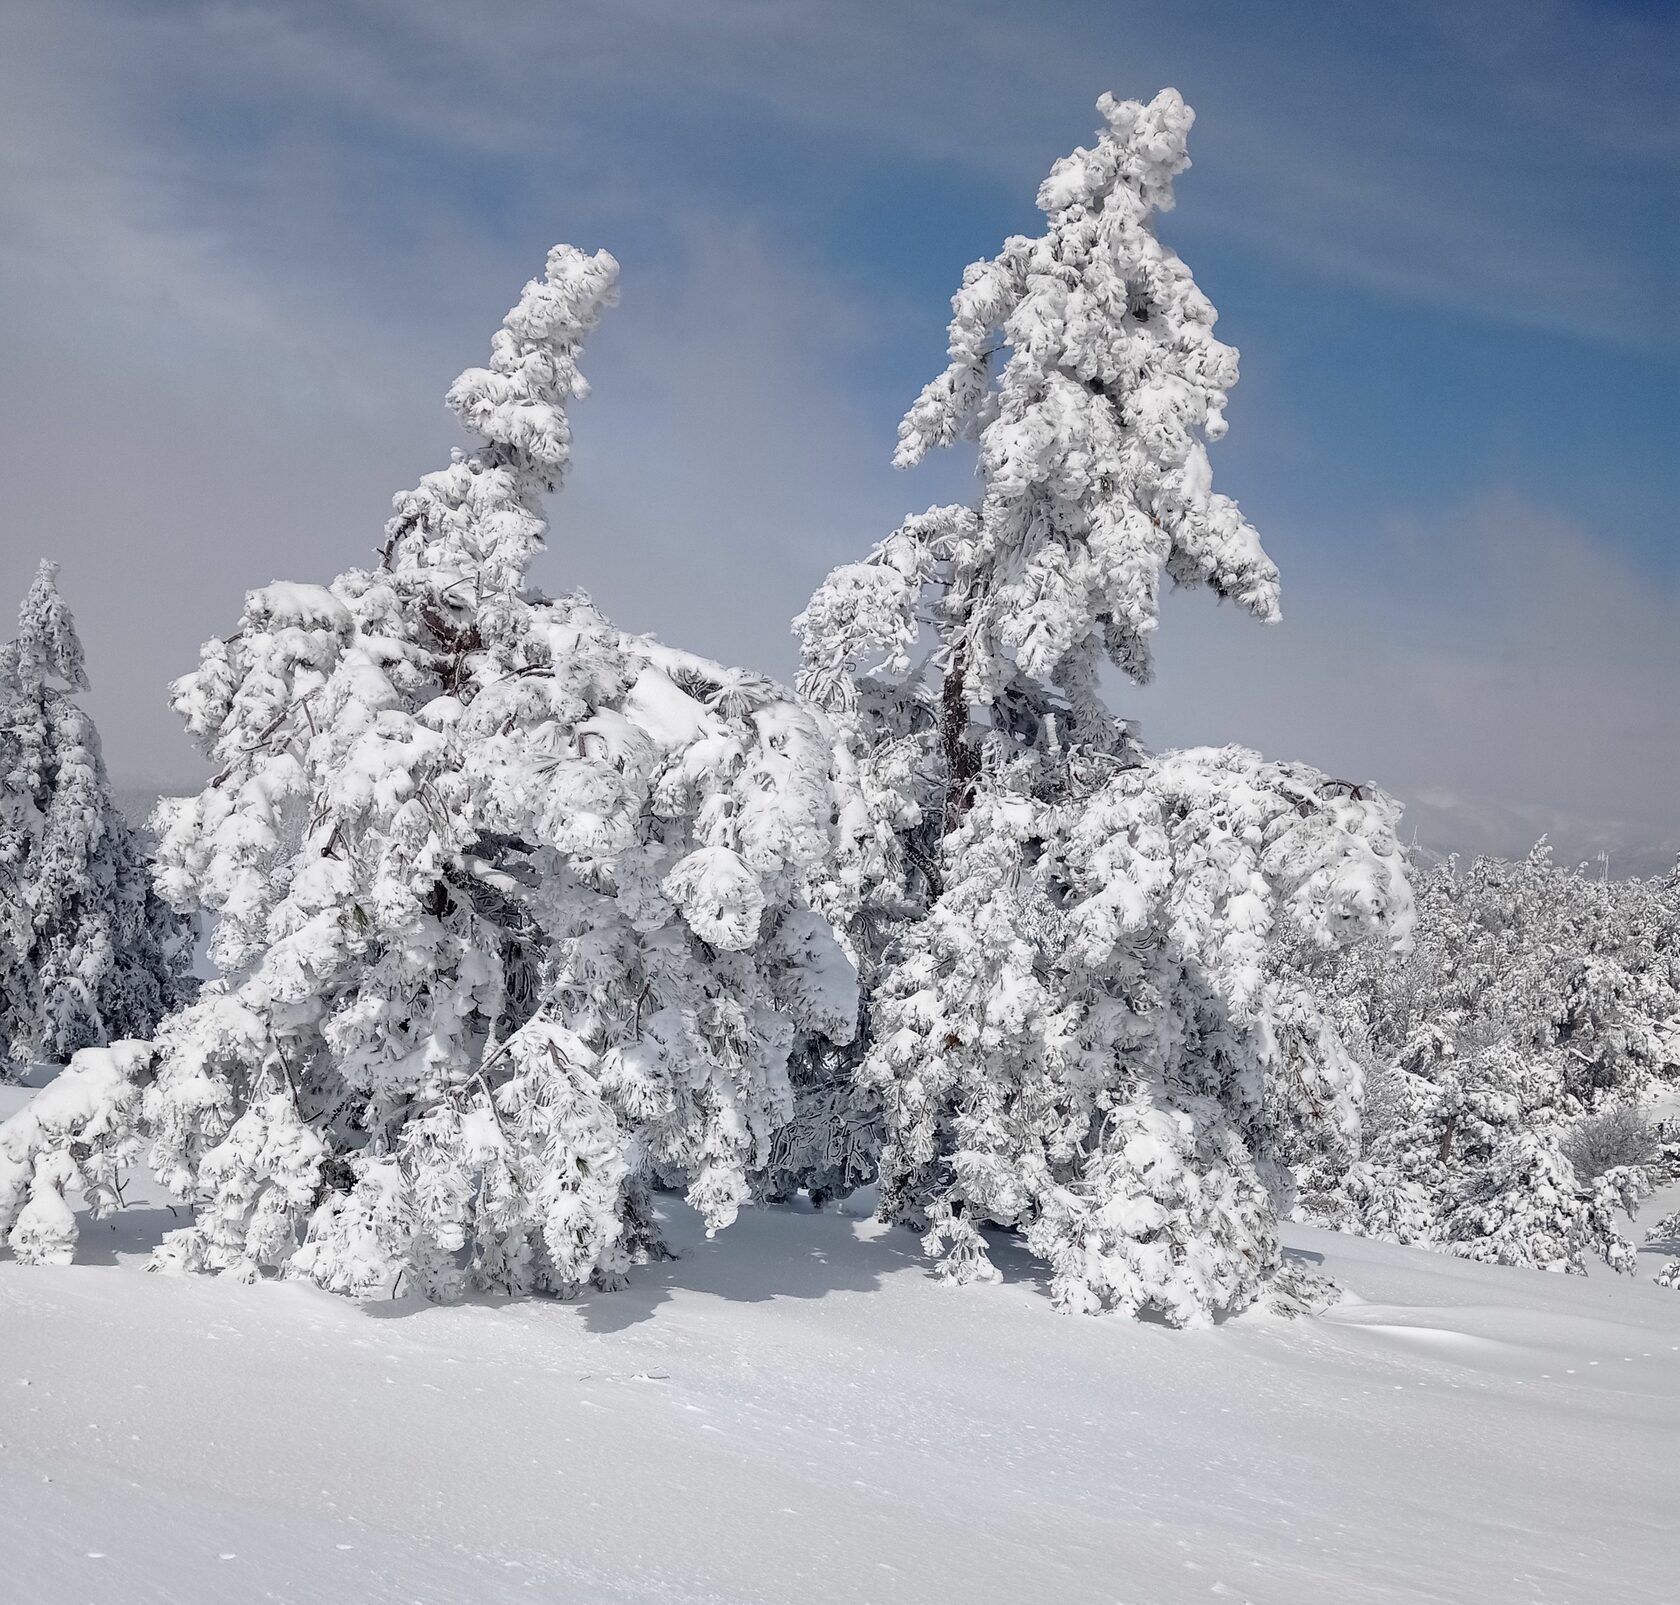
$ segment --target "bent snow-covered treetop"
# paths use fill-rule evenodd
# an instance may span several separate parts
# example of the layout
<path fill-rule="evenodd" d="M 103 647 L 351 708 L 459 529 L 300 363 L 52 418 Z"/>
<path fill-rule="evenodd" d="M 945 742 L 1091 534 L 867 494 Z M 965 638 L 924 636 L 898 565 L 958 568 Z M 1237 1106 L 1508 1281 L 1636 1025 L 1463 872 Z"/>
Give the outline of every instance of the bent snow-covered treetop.
<path fill-rule="evenodd" d="M 1261 961 L 1280 927 L 1324 947 L 1403 937 L 1411 914 L 1391 803 L 1365 789 L 1236 749 L 1150 754 L 1103 698 L 1104 661 L 1145 679 L 1162 575 L 1209 586 L 1265 620 L 1277 616 L 1277 572 L 1231 501 L 1212 492 L 1206 446 L 1220 435 L 1237 356 L 1213 337 L 1214 310 L 1152 227 L 1183 167 L 1190 111 L 1168 90 L 1147 105 L 1104 98 L 1098 142 L 1057 163 L 1038 195 L 1048 228 L 971 267 L 953 304 L 949 367 L 915 402 L 900 428 L 899 465 L 968 434 L 979 444 L 980 499 L 908 518 L 863 561 L 831 572 L 799 619 L 802 689 L 835 717 L 859 780 L 829 898 L 864 963 L 868 1030 L 857 1053 L 814 1061 L 799 1079 L 801 1129 L 790 1170 L 820 1189 L 844 1184 L 873 1145 L 883 1211 L 921 1229 L 946 1276 L 993 1276 L 982 1223 L 1018 1230 L 1052 1270 L 1052 1296 L 1066 1310 L 1159 1310 L 1181 1323 L 1252 1303 L 1280 1264 L 1276 1225 L 1299 1153 L 1346 1149 L 1357 1122 L 1358 1069 L 1305 993 L 1268 982 Z"/>
<path fill-rule="evenodd" d="M 239 630 L 204 647 L 200 668 L 175 685 L 175 704 L 221 771 L 204 792 L 161 813 L 160 882 L 176 906 L 215 917 L 211 951 L 222 977 L 159 1029 L 154 1051 L 125 1062 L 144 1090 L 123 1105 L 150 1143 L 153 1167 L 198 1213 L 162 1251 L 167 1264 L 255 1273 L 278 1268 L 357 1295 L 405 1285 L 439 1298 L 467 1288 L 563 1291 L 614 1280 L 659 1244 L 648 1194 L 656 1181 L 681 1186 L 712 1228 L 730 1223 L 791 1106 L 787 1059 L 807 1032 L 844 1042 L 856 1025 L 853 967 L 805 896 L 807 879 L 832 851 L 834 745 L 818 715 L 769 682 L 616 630 L 583 596 L 545 598 L 526 577 L 546 530 L 542 497 L 561 482 L 570 455 L 569 402 L 585 393 L 578 349 L 615 293 L 617 263 L 561 245 L 503 322 L 487 366 L 462 373 L 448 400 L 477 441 L 396 500 L 378 567 L 346 571 L 328 586 L 277 582 L 250 592 Z M 14 1142 L 14 1200 L 63 1187 L 69 1136 L 48 1127 Z M 92 1059 L 78 1073 L 96 1090 L 111 1080 Z M 36 1229 L 30 1253 L 64 1252 Z M 31 1219 L 64 1221 L 47 1200 Z"/>
<path fill-rule="evenodd" d="M 1266 621 L 1278 617 L 1278 573 L 1233 500 L 1213 491 L 1206 444 L 1224 435 L 1226 397 L 1237 379 L 1238 353 L 1213 335 L 1216 311 L 1176 253 L 1156 237 L 1153 215 L 1173 206 L 1173 179 L 1190 164 L 1185 145 L 1194 113 L 1168 88 L 1148 103 L 1101 98 L 1104 126 L 1094 144 L 1058 161 L 1037 194 L 1048 227 L 1037 237 L 1011 237 L 996 257 L 971 264 L 952 303 L 948 368 L 925 388 L 900 425 L 896 463 L 906 467 L 968 433 L 978 438 L 984 496 L 971 526 L 949 529 L 953 605 L 964 617 L 962 643 L 968 675 L 988 701 L 1017 673 L 1043 685 L 1087 683 L 1102 653 L 1140 682 L 1149 678 L 1162 570 L 1181 584 L 1206 584 Z"/>

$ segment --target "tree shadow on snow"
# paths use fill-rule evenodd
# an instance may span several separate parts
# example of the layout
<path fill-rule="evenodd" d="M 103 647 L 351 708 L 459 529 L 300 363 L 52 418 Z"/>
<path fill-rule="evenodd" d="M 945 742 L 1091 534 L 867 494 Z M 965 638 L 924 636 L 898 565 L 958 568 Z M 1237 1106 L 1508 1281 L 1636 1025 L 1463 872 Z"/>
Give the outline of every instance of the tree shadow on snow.
<path fill-rule="evenodd" d="M 149 1256 L 168 1232 L 192 1223 L 192 1211 L 187 1208 L 135 1204 L 117 1211 L 99 1221 L 84 1215 L 78 1220 L 80 1231 L 76 1246 L 75 1264 L 115 1266 L 122 1261 Z"/>
<path fill-rule="evenodd" d="M 589 1332 L 619 1332 L 652 1319 L 677 1293 L 693 1293 L 748 1303 L 768 1303 L 779 1299 L 818 1300 L 836 1294 L 874 1292 L 893 1276 L 935 1277 L 935 1268 L 912 1229 L 880 1225 L 855 1204 L 816 1210 L 803 1195 L 787 1203 L 743 1208 L 735 1224 L 708 1239 L 700 1218 L 674 1195 L 659 1199 L 658 1216 L 673 1257 L 633 1267 L 627 1286 L 609 1291 L 589 1288 L 572 1300 L 480 1293 L 459 1302 L 486 1308 L 561 1302 L 577 1306 Z M 81 1214 L 76 1263 L 109 1266 L 144 1260 L 168 1233 L 192 1222 L 191 1208 L 137 1201 L 100 1221 Z M 1051 1273 L 1015 1232 L 984 1224 L 981 1229 L 1001 1286 L 1025 1288 L 1049 1304 Z M 394 1298 L 370 1300 L 360 1308 L 373 1320 L 406 1319 L 438 1308 L 423 1297 L 400 1291 Z M 1312 1250 L 1285 1247 L 1283 1263 L 1319 1266 L 1325 1256 Z M 1680 1244 L 1646 1245 L 1641 1252 L 1672 1257 Z M 1136 1318 L 1146 1325 L 1168 1325 L 1159 1311 L 1147 1310 Z"/>
<path fill-rule="evenodd" d="M 611 1290 L 587 1289 L 565 1303 L 580 1309 L 585 1327 L 592 1333 L 616 1333 L 652 1319 L 678 1293 L 708 1295 L 736 1302 L 765 1303 L 780 1299 L 817 1300 L 836 1294 L 874 1292 L 887 1277 L 928 1268 L 915 1234 L 903 1228 L 884 1228 L 833 1209 L 815 1211 L 804 1198 L 791 1203 L 744 1208 L 733 1225 L 708 1239 L 699 1217 L 677 1198 L 661 1198 L 657 1214 L 673 1257 L 632 1267 L 627 1286 Z M 374 1319 L 404 1319 L 434 1308 L 420 1297 L 404 1296 L 363 1306 Z M 538 1306 L 556 1301 L 541 1296 L 511 1297 L 482 1294 L 463 1302 L 490 1307 L 518 1304 Z"/>
<path fill-rule="evenodd" d="M 588 1289 L 564 1302 L 544 1296 L 474 1295 L 463 1303 L 486 1308 L 563 1303 L 578 1308 L 588 1332 L 602 1334 L 621 1332 L 651 1320 L 679 1293 L 707 1295 L 735 1302 L 766 1303 L 784 1299 L 817 1300 L 838 1294 L 875 1292 L 891 1277 L 936 1278 L 934 1263 L 922 1252 L 918 1235 L 906 1227 L 889 1227 L 832 1209 L 817 1211 L 803 1198 L 791 1203 L 743 1209 L 735 1224 L 708 1240 L 698 1217 L 677 1199 L 663 1198 L 658 1213 L 674 1257 L 633 1267 L 627 1286 L 611 1290 Z M 982 1229 L 1001 1287 L 1026 1289 L 1050 1307 L 1050 1269 L 1031 1254 L 1018 1234 L 986 1225 Z M 437 1308 L 416 1295 L 363 1304 L 364 1313 L 375 1319 L 405 1319 Z M 1160 1311 L 1145 1310 L 1135 1320 L 1145 1326 L 1170 1326 Z M 1289 1257 L 1318 1260 L 1321 1256 L 1290 1251 Z"/>
<path fill-rule="evenodd" d="M 935 1265 L 922 1250 L 919 1235 L 908 1228 L 884 1226 L 863 1215 L 830 1208 L 817 1212 L 803 1196 L 791 1203 L 743 1210 L 735 1225 L 707 1240 L 697 1217 L 677 1200 L 662 1200 L 661 1221 L 677 1258 L 634 1268 L 627 1288 L 606 1292 L 591 1290 L 578 1298 L 591 1332 L 618 1332 L 649 1319 L 679 1290 L 700 1292 L 747 1303 L 783 1299 L 820 1299 L 835 1293 L 874 1291 L 892 1276 L 936 1279 Z M 987 1225 L 981 1228 L 1001 1286 L 1025 1288 L 1050 1305 L 1050 1268 L 1031 1254 L 1019 1234 Z M 1144 1324 L 1169 1324 L 1153 1309 L 1138 1316 Z"/>
<path fill-rule="evenodd" d="M 594 1332 L 617 1331 L 651 1318 L 678 1291 L 703 1293 L 737 1302 L 760 1303 L 781 1299 L 818 1300 L 834 1294 L 874 1292 L 888 1276 L 916 1270 L 924 1264 L 916 1237 L 906 1229 L 877 1227 L 832 1210 L 815 1211 L 804 1201 L 745 1209 L 731 1227 L 707 1239 L 697 1217 L 678 1202 L 660 1211 L 674 1258 L 634 1268 L 628 1287 L 611 1292 L 591 1291 L 583 1296 L 585 1324 Z"/>

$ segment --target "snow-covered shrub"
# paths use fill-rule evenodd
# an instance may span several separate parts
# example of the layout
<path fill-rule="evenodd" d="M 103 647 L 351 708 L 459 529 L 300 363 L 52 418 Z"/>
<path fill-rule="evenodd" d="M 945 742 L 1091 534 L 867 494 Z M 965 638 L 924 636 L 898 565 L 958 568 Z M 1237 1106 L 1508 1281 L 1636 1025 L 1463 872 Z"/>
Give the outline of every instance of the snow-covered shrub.
<path fill-rule="evenodd" d="M 1614 1228 L 1616 1210 L 1630 1217 L 1647 1190 L 1637 1170 L 1613 1170 L 1582 1186 L 1555 1142 L 1526 1129 L 1496 1149 L 1486 1165 L 1463 1175 L 1438 1230 L 1442 1241 L 1453 1253 L 1482 1262 L 1584 1273 L 1587 1253 L 1599 1255 L 1614 1270 L 1631 1274 L 1636 1269 L 1633 1246 Z"/>
<path fill-rule="evenodd" d="M 135 1107 L 154 1056 L 149 1043 L 125 1039 L 105 1047 L 85 1048 L 21 1111 L 0 1126 L 0 1237 L 24 1263 L 69 1263 L 79 1233 L 65 1193 L 77 1188 L 96 1218 L 122 1204 L 122 1170 L 137 1159 L 141 1145 L 135 1124 Z"/>
<path fill-rule="evenodd" d="M 1618 1269 L 1633 1269 L 1632 1250 L 1610 1223 L 1643 1195 L 1657 1147 L 1635 1100 L 1676 1073 L 1671 1025 L 1680 1009 L 1680 919 L 1673 878 L 1619 882 L 1555 867 L 1543 844 L 1520 863 L 1484 858 L 1465 868 L 1453 860 L 1415 873 L 1418 913 L 1410 953 L 1323 958 L 1296 945 L 1273 944 L 1273 971 L 1311 991 L 1345 1040 L 1360 1043 L 1370 1066 L 1357 1165 L 1303 1176 L 1302 1212 L 1348 1230 L 1430 1244 L 1485 1260 L 1579 1270 L 1589 1249 Z"/>
<path fill-rule="evenodd" d="M 1680 1211 L 1674 1211 L 1662 1217 L 1646 1231 L 1646 1243 L 1680 1255 Z M 1657 1284 L 1666 1288 L 1680 1289 L 1680 1256 L 1665 1263 L 1655 1278 Z"/>
<path fill-rule="evenodd" d="M 1104 665 L 1147 679 L 1162 579 L 1208 587 L 1265 620 L 1276 617 L 1277 572 L 1231 500 L 1212 491 L 1206 445 L 1220 436 L 1237 354 L 1213 337 L 1214 310 L 1152 224 L 1185 165 L 1190 110 L 1169 90 L 1147 105 L 1104 98 L 1098 143 L 1058 163 L 1038 195 L 1048 228 L 969 268 L 953 303 L 948 370 L 926 388 L 900 426 L 899 465 L 966 437 L 978 442 L 982 492 L 976 507 L 941 507 L 907 520 L 863 561 L 835 569 L 800 618 L 803 690 L 836 720 L 852 783 L 826 905 L 844 922 L 864 979 L 865 1051 L 813 1067 L 800 1104 L 811 1152 L 831 1156 L 851 1132 L 879 1131 L 882 1210 L 919 1226 L 948 1277 L 991 1276 L 981 1224 L 1016 1228 L 1051 1269 L 1062 1309 L 1160 1310 L 1180 1324 L 1251 1303 L 1279 1263 L 1274 1220 L 1291 1187 L 1289 1163 L 1320 1144 L 1353 1151 L 1358 1070 L 1301 987 L 1269 984 L 1263 965 L 1274 925 L 1295 925 L 1316 948 L 1402 934 L 1409 900 L 1387 801 L 1353 785 L 1235 749 L 1149 754 L 1102 699 Z"/>
<path fill-rule="evenodd" d="M 1571 1116 L 1642 1095 L 1680 1074 L 1674 1026 L 1680 1019 L 1680 890 L 1673 876 L 1615 882 L 1556 865 L 1543 842 L 1524 860 L 1512 862 L 1489 857 L 1413 869 L 1418 921 L 1408 955 L 1358 954 L 1348 962 L 1313 966 L 1311 955 L 1279 954 L 1284 971 L 1305 974 L 1314 991 L 1333 1008 L 1344 1033 L 1365 1036 L 1378 1060 L 1397 1061 L 1429 1032 L 1456 1044 L 1460 1059 L 1481 1045 L 1503 1044 L 1544 1069 L 1560 1116 Z"/>
<path fill-rule="evenodd" d="M 560 484 L 570 455 L 569 401 L 584 394 L 578 348 L 616 292 L 617 263 L 559 246 L 507 316 L 486 366 L 462 373 L 448 399 L 476 443 L 397 499 L 378 564 L 320 585 L 277 582 L 249 593 L 240 625 L 174 687 L 174 704 L 219 771 L 200 795 L 159 809 L 160 884 L 175 906 L 213 918 L 211 953 L 222 977 L 162 1024 L 137 1111 L 155 1170 L 197 1215 L 164 1244 L 160 1264 L 254 1274 L 277 1268 L 358 1297 L 408 1287 L 442 1298 L 467 1288 L 557 1291 L 619 1280 L 633 1260 L 660 1251 L 649 1195 L 656 1181 L 680 1185 L 711 1228 L 728 1225 L 791 1111 L 788 1060 L 796 1039 L 848 1040 L 855 1024 L 856 976 L 804 889 L 832 848 L 834 742 L 816 715 L 769 682 L 616 630 L 583 596 L 544 597 L 525 572 L 546 531 L 542 497 Z"/>
<path fill-rule="evenodd" d="M 1300 1213 L 1340 1230 L 1402 1244 L 1428 1243 L 1437 1229 L 1435 1201 L 1422 1184 L 1403 1176 L 1395 1166 L 1360 1160 L 1351 1165 L 1327 1190 L 1304 1193 L 1305 1208 Z"/>
<path fill-rule="evenodd" d="M 1578 1120 L 1569 1127 L 1561 1145 L 1578 1178 L 1589 1183 L 1614 1168 L 1645 1165 L 1657 1157 L 1659 1147 L 1652 1129 L 1636 1105 L 1618 1104 Z"/>
<path fill-rule="evenodd" d="M 190 996 L 191 926 L 156 896 L 142 845 L 114 801 L 93 722 L 75 698 L 88 687 L 83 649 L 70 612 L 58 591 L 56 565 L 43 561 L 21 608 L 17 637 L 0 648 L 0 1078 L 10 1064 L 64 1060 L 81 1047 L 149 1034 L 163 1015 Z"/>

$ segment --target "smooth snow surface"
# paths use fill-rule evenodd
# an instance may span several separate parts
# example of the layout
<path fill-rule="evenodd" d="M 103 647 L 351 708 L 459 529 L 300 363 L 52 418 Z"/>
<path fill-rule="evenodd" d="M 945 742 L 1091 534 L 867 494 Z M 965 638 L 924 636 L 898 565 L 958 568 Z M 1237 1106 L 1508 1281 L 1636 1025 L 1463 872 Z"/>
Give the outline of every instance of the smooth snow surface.
<path fill-rule="evenodd" d="M 1269 1605 L 1673 1601 L 1680 1470 L 1680 1296 L 1650 1284 L 1657 1257 L 1642 1254 L 1642 1280 L 1506 1270 L 1293 1226 L 1288 1241 L 1357 1295 L 1317 1321 L 1246 1316 L 1205 1332 L 1053 1314 L 1035 1269 L 1006 1243 L 994 1244 L 1004 1283 L 956 1291 L 933 1282 L 910 1235 L 842 1215 L 752 1211 L 711 1241 L 685 1211 L 672 1224 L 682 1259 L 641 1269 L 629 1291 L 580 1299 L 434 1307 L 403 1301 L 358 1306 L 300 1285 L 142 1275 L 138 1257 L 173 1221 L 136 1189 L 137 1206 L 114 1223 L 87 1226 L 76 1267 L 0 1266 L 0 1596 L 32 1605 L 560 1601 L 1265 1602 Z M 28 1095 L 0 1088 L 0 1115 Z"/>

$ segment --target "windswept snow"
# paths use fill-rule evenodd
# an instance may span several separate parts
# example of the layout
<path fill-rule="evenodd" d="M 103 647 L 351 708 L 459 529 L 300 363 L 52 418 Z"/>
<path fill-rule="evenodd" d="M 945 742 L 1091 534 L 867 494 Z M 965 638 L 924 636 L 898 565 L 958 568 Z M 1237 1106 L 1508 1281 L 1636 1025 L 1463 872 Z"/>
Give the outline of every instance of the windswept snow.
<path fill-rule="evenodd" d="M 1643 1279 L 1552 1277 L 1290 1226 L 1290 1252 L 1335 1276 L 1354 1296 L 1318 1320 L 1249 1315 L 1202 1332 L 1053 1314 L 1038 1266 L 1005 1241 L 993 1243 L 1003 1284 L 954 1291 L 933 1281 L 911 1235 L 845 1215 L 753 1210 L 713 1241 L 685 1210 L 670 1222 L 680 1259 L 643 1269 L 629 1290 L 575 1301 L 353 1304 L 297 1284 L 141 1275 L 139 1256 L 173 1221 L 138 1190 L 136 1209 L 83 1230 L 83 1264 L 57 1269 L 0 1264 L 0 1541 L 6 1597 L 42 1605 L 224 1602 L 729 1602 L 1252 1601 L 1259 1605 L 1533 1602 L 1651 1604 L 1675 1598 L 1673 1518 L 1680 1505 L 1680 1297 Z M 1 1115 L 28 1094 L 7 1088 Z"/>

